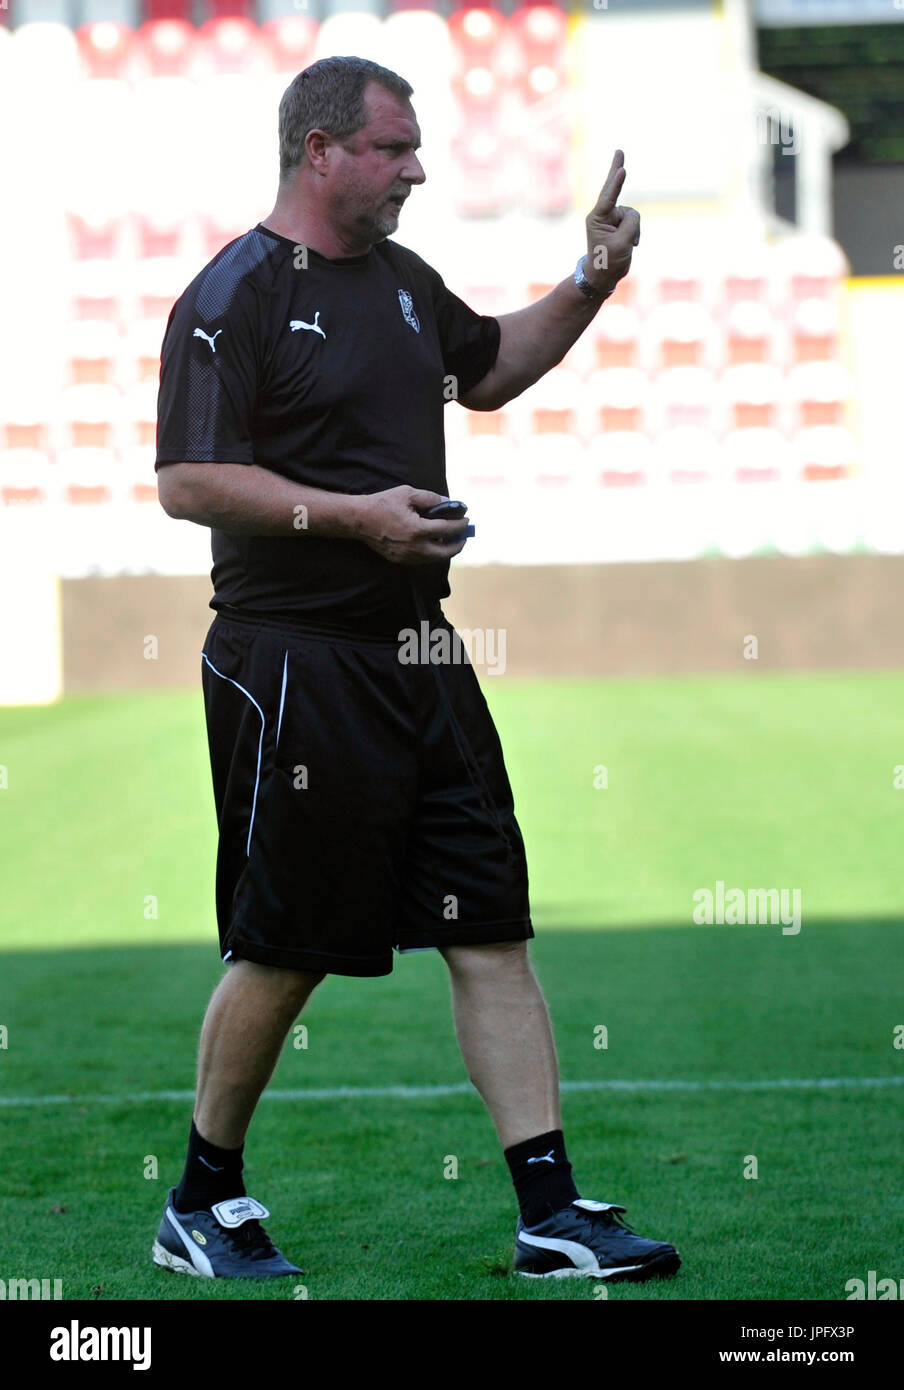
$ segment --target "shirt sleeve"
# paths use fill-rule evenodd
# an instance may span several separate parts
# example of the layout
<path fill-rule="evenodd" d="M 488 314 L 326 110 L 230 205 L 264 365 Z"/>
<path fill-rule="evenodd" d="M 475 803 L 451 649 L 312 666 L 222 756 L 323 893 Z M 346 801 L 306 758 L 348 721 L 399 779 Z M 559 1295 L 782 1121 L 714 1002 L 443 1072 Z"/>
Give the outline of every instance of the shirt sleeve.
<path fill-rule="evenodd" d="M 252 426 L 260 379 L 261 341 L 258 296 L 247 278 L 234 278 L 232 284 L 208 270 L 185 291 L 171 311 L 163 341 L 157 415 L 157 447 L 155 469 L 170 461 L 254 463 Z"/>
<path fill-rule="evenodd" d="M 448 289 L 439 274 L 431 268 L 434 308 L 446 373 L 455 377 L 457 382 L 456 396 L 462 397 L 487 374 L 495 363 L 502 334 L 498 320 L 494 317 L 479 314 Z"/>

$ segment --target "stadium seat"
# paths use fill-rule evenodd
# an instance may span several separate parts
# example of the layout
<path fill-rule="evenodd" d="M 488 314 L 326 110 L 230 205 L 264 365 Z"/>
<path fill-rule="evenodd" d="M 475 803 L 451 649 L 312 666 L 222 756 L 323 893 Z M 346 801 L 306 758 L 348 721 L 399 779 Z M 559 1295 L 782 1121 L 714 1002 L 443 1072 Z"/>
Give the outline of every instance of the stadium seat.
<path fill-rule="evenodd" d="M 166 211 L 155 212 L 136 212 L 132 219 L 133 252 L 138 261 L 154 260 L 161 258 L 172 260 L 184 255 L 186 248 L 186 219 L 173 210 Z"/>
<path fill-rule="evenodd" d="M 507 143 L 507 158 L 518 166 L 515 191 L 528 211 L 546 216 L 570 209 L 573 197 L 567 37 L 568 16 L 555 6 L 540 4 L 517 9 L 507 20 L 497 71 L 505 86 L 509 112 L 505 126 L 511 133 Z"/>
<path fill-rule="evenodd" d="M 246 0 L 214 0 L 218 16 L 207 21 L 198 32 L 198 43 L 193 55 L 191 74 L 194 79 L 201 82 L 214 76 L 235 75 L 251 77 L 273 71 L 273 51 L 254 22 L 239 13 L 246 8 Z M 222 7 L 230 3 L 237 7 L 232 12 Z"/>
<path fill-rule="evenodd" d="M 142 318 L 159 320 L 167 318 L 174 303 L 194 276 L 195 271 L 191 264 L 177 257 L 157 257 L 136 262 L 133 273 L 132 288 L 134 296 L 134 312 Z"/>
<path fill-rule="evenodd" d="M 77 31 L 76 36 L 83 78 L 94 81 L 106 80 L 121 81 L 127 70 L 130 50 L 134 35 L 133 29 L 124 23 L 104 20 L 86 24 Z"/>
<path fill-rule="evenodd" d="M 197 58 L 198 35 L 182 13 L 170 17 L 152 18 L 139 29 L 135 35 L 128 54 L 126 69 L 129 78 L 135 82 L 158 78 L 183 78 L 189 75 Z M 176 0 L 173 8 L 181 12 L 185 7 L 181 0 Z"/>
<path fill-rule="evenodd" d="M 793 477 L 793 464 L 788 440 L 779 429 L 755 426 L 728 431 L 719 449 L 725 459 L 721 470 L 724 477 L 739 483 L 776 483 Z"/>
<path fill-rule="evenodd" d="M 497 488 L 520 477 L 522 461 L 519 450 L 509 437 L 484 435 L 470 438 L 465 442 L 450 449 L 450 476 L 454 475 L 472 514 L 476 516 L 477 508 L 471 493 L 473 489 Z"/>
<path fill-rule="evenodd" d="M 757 363 L 728 368 L 722 376 L 719 389 L 723 404 L 735 429 L 742 430 L 747 428 L 764 429 L 782 424 L 784 388 L 780 370 L 772 364 Z"/>
<path fill-rule="evenodd" d="M 591 440 L 599 431 L 624 433 L 645 430 L 647 408 L 650 398 L 650 384 L 646 374 L 636 368 L 614 367 L 595 372 L 587 380 L 582 391 L 582 435 Z"/>
<path fill-rule="evenodd" d="M 641 349 L 644 359 L 652 369 L 712 365 L 718 360 L 719 335 L 717 326 L 711 315 L 701 305 L 683 302 L 669 304 L 653 310 L 644 321 L 641 333 Z"/>
<path fill-rule="evenodd" d="M 84 446 L 61 450 L 54 467 L 59 487 L 59 498 L 65 504 L 79 507 L 107 506 L 113 501 L 119 479 L 116 456 L 111 449 L 94 446 Z"/>
<path fill-rule="evenodd" d="M 592 328 L 593 340 L 597 366 L 602 369 L 621 367 L 634 367 L 639 363 L 640 349 L 641 320 L 636 309 L 612 302 L 607 304 L 594 320 Z"/>
<path fill-rule="evenodd" d="M 160 353 L 166 326 L 165 316 L 158 319 L 149 318 L 134 321 L 127 326 L 124 338 L 121 340 L 119 377 L 125 383 L 140 381 L 159 381 Z"/>
<path fill-rule="evenodd" d="M 119 468 L 122 489 L 125 500 L 143 505 L 159 505 L 159 499 L 156 474 L 154 469 L 155 449 L 152 444 L 126 446 L 122 451 Z"/>
<path fill-rule="evenodd" d="M 821 481 L 836 481 L 851 475 L 855 469 L 857 448 L 855 439 L 847 429 L 840 426 L 825 425 L 797 430 L 792 436 L 791 444 L 800 479 L 808 482 Z"/>
<path fill-rule="evenodd" d="M 116 258 L 120 255 L 125 220 L 105 211 L 99 212 L 94 218 L 69 210 L 67 214 L 67 228 L 72 259 L 105 261 Z"/>
<path fill-rule="evenodd" d="M 789 401 L 795 426 L 799 428 L 840 425 L 844 423 L 847 403 L 853 392 L 853 385 L 848 370 L 838 362 L 813 361 L 794 367 L 786 377 Z"/>
<path fill-rule="evenodd" d="M 477 6 L 454 11 L 447 20 L 452 50 L 452 89 L 457 101 L 471 109 L 498 105 L 502 83 L 512 71 L 513 56 L 511 43 L 504 43 L 506 19 L 497 11 Z"/>
<path fill-rule="evenodd" d="M 711 429 L 681 426 L 664 430 L 654 440 L 657 476 L 677 485 L 711 483 L 721 478 L 719 446 Z"/>
<path fill-rule="evenodd" d="M 58 406 L 58 417 L 65 449 L 73 450 L 78 455 L 82 449 L 95 449 L 110 450 L 120 443 L 120 429 L 122 422 L 122 398 L 116 387 L 105 384 L 80 384 L 65 388 L 61 394 Z"/>
<path fill-rule="evenodd" d="M 778 271 L 785 279 L 788 295 L 792 302 L 815 298 L 832 299 L 840 282 L 849 269 L 845 255 L 836 241 L 826 237 L 799 234 L 785 238 L 776 249 L 776 263 Z"/>
<path fill-rule="evenodd" d="M 265 20 L 260 29 L 261 39 L 269 47 L 273 71 L 286 79 L 284 84 L 312 62 L 318 26 L 315 20 L 309 16 L 296 12 L 277 15 Z"/>
<path fill-rule="evenodd" d="M 76 318 L 118 322 L 124 315 L 123 291 L 126 281 L 125 267 L 118 261 L 95 258 L 72 262 L 68 269 L 67 279 L 72 315 Z"/>
<path fill-rule="evenodd" d="M 655 474 L 655 460 L 651 440 L 645 435 L 636 431 L 611 431 L 592 440 L 587 447 L 587 465 L 596 483 L 606 488 L 633 488 L 647 484 Z"/>
<path fill-rule="evenodd" d="M 47 453 L 37 448 L 20 447 L 16 448 L 0 448 L 0 502 L 3 506 L 42 505 L 51 499 L 52 484 L 51 465 Z"/>
<path fill-rule="evenodd" d="M 151 379 L 135 383 L 125 392 L 123 400 L 123 431 L 122 442 L 127 447 L 136 446 L 153 446 L 156 441 L 158 383 Z"/>
<path fill-rule="evenodd" d="M 716 378 L 705 367 L 677 367 L 657 374 L 648 392 L 650 418 L 655 432 L 677 428 L 716 429 L 721 422 L 717 417 L 719 390 Z"/>
<path fill-rule="evenodd" d="M 532 435 L 551 434 L 573 436 L 578 434 L 578 409 L 582 399 L 583 384 L 580 377 L 574 372 L 561 365 L 553 368 L 532 387 L 525 400 L 528 411 L 528 433 Z"/>
<path fill-rule="evenodd" d="M 791 333 L 793 357 L 797 363 L 831 361 L 837 357 L 839 349 L 839 328 L 838 311 L 833 301 L 808 297 L 798 302 L 793 310 Z"/>
<path fill-rule="evenodd" d="M 457 129 L 451 141 L 453 193 L 453 206 L 462 217 L 498 215 L 513 198 L 511 174 L 504 165 L 505 141 L 501 127 L 501 114 L 498 107 L 482 113 L 463 112 Z"/>
<path fill-rule="evenodd" d="M 750 363 L 778 363 L 782 357 L 780 342 L 780 327 L 766 304 L 746 299 L 733 304 L 726 315 L 725 338 L 725 355 L 726 365 L 742 365 Z"/>
<path fill-rule="evenodd" d="M 50 440 L 50 431 L 48 422 L 40 418 L 30 411 L 6 407 L 3 413 L 3 422 L 0 428 L 0 446 L 10 451 L 21 451 L 41 453 L 48 449 Z"/>
<path fill-rule="evenodd" d="M 120 357 L 120 334 L 118 325 L 105 321 L 77 321 L 68 323 L 66 333 L 68 378 L 72 385 L 95 384 L 112 384 L 117 376 Z"/>

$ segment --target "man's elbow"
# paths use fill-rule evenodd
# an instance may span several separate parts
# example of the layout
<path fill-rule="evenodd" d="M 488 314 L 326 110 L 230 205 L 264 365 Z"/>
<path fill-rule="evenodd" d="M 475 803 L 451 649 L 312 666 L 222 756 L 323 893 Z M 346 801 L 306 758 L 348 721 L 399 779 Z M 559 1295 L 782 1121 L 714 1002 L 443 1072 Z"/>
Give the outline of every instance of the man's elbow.
<path fill-rule="evenodd" d="M 491 412 L 502 408 L 512 397 L 512 393 L 507 392 L 498 379 L 493 379 L 492 374 L 489 374 L 459 397 L 459 403 L 468 409 L 474 411 Z"/>
<path fill-rule="evenodd" d="M 167 465 L 161 467 L 158 473 L 158 499 L 165 513 L 172 519 L 185 520 L 192 520 L 190 494 L 186 479 L 178 473 L 179 465 Z"/>

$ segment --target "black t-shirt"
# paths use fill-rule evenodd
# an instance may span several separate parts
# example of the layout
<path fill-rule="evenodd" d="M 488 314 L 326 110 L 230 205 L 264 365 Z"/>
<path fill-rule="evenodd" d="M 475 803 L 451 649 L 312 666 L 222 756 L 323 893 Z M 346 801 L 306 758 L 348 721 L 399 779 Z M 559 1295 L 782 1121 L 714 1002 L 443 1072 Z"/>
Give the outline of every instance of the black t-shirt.
<path fill-rule="evenodd" d="M 360 256 L 331 260 L 259 225 L 224 248 L 193 280 L 171 310 L 163 343 L 159 394 L 156 467 L 181 461 L 256 464 L 305 485 L 345 494 L 368 494 L 404 484 L 446 494 L 443 408 L 449 400 L 464 394 L 491 369 L 499 349 L 500 329 L 496 318 L 479 315 L 448 290 L 439 274 L 412 251 L 386 239 Z M 413 567 L 391 564 L 362 542 L 312 536 L 302 529 L 285 537 L 235 535 L 212 529 L 212 609 L 232 608 L 370 631 L 389 631 L 412 611 L 412 584 L 428 602 L 448 596 L 448 561 Z"/>

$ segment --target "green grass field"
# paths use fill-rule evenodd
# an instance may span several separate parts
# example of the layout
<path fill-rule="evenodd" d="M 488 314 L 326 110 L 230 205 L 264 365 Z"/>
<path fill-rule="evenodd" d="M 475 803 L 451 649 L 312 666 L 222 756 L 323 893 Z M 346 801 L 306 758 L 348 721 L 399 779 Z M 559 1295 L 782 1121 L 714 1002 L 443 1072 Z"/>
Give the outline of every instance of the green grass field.
<path fill-rule="evenodd" d="M 904 1023 L 901 974 L 904 885 L 899 870 L 904 791 L 894 790 L 895 765 L 904 764 L 904 675 L 777 676 L 748 672 L 736 679 L 581 682 L 484 681 L 503 740 L 531 866 L 535 964 L 551 1006 L 565 1083 L 564 1120 L 570 1154 L 583 1195 L 622 1202 L 637 1230 L 678 1244 L 685 1265 L 675 1280 L 609 1289 L 611 1300 L 843 1299 L 848 1278 L 901 1277 L 900 1107 L 904 1052 L 893 1047 L 895 1025 Z M 220 974 L 213 913 L 214 823 L 199 692 L 67 700 L 55 708 L 0 710 L 2 887 L 0 977 L 0 1275 L 62 1278 L 66 1299 L 293 1299 L 295 1284 L 189 1280 L 155 1269 L 148 1257 L 167 1188 L 179 1178 L 190 1114 L 196 1040 L 205 1001 Z M 303 1269 L 309 1299 L 593 1299 L 592 1281 L 518 1281 L 509 1275 L 516 1208 L 506 1168 L 481 1100 L 468 1088 L 452 1030 L 444 963 L 430 952 L 397 960 L 393 976 L 379 980 L 327 979 L 306 1011 L 307 1049 L 288 1045 L 245 1148 L 247 1188 L 272 1208 L 271 1235 Z M 693 925 L 693 892 L 716 885 L 801 889 L 802 930 L 786 936 L 779 925 Z M 446 1094 L 335 1095 L 340 1088 L 455 1087 Z M 593 1046 L 597 1025 L 607 1026 L 608 1048 Z M 447 1156 L 458 1158 L 458 1179 L 444 1178 Z"/>

